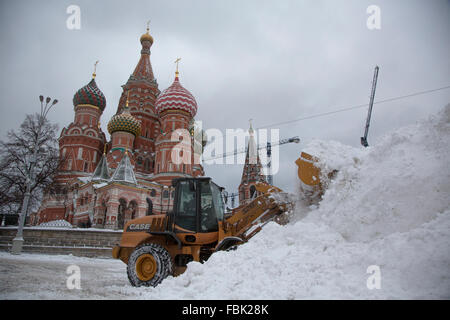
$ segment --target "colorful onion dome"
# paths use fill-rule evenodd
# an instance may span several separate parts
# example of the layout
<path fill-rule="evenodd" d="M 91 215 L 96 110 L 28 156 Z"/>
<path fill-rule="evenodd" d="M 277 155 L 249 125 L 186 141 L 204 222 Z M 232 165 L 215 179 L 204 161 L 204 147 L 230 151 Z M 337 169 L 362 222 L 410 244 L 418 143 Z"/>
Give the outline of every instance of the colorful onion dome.
<path fill-rule="evenodd" d="M 157 113 L 160 114 L 168 110 L 180 110 L 188 112 L 193 118 L 197 112 L 197 103 L 193 95 L 180 84 L 177 71 L 175 79 L 172 85 L 163 91 L 158 97 L 155 103 L 155 108 Z"/>
<path fill-rule="evenodd" d="M 106 106 L 106 99 L 104 95 L 97 86 L 94 77 L 87 85 L 78 90 L 75 94 L 73 98 L 73 103 L 75 107 L 79 105 L 91 105 L 99 108 L 103 111 Z"/>
<path fill-rule="evenodd" d="M 111 134 L 119 131 L 132 133 L 133 135 L 138 136 L 141 130 L 141 123 L 134 117 L 130 113 L 128 107 L 125 107 L 122 113 L 114 115 L 109 122 L 107 128 L 109 133 Z"/>

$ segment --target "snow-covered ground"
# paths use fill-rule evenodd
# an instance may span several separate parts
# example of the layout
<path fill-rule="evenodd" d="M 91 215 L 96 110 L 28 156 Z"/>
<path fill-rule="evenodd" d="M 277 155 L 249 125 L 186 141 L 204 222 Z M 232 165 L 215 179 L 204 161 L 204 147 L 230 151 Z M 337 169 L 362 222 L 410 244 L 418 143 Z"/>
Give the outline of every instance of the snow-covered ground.
<path fill-rule="evenodd" d="M 18 256 L 5 252 L 0 252 L 0 300 L 13 299 L 104 299 L 135 299 L 130 293 L 122 294 L 122 288 L 129 286 L 125 266 L 121 261 L 113 259 L 88 258 L 65 255 L 22 254 Z M 70 284 L 74 283 L 69 277 L 74 274 L 73 270 L 68 274 L 68 268 L 73 265 L 78 266 L 80 271 L 80 289 L 69 289 L 67 285 L 68 279 Z M 140 293 L 136 291 L 132 294 L 138 297 Z"/>
<path fill-rule="evenodd" d="M 450 298 L 450 104 L 438 115 L 388 134 L 371 147 L 364 149 L 344 146 L 336 142 L 314 141 L 303 150 L 320 158 L 322 168 L 339 169 L 318 207 L 306 207 L 298 202 L 291 224 L 284 226 L 270 223 L 250 241 L 235 251 L 215 253 L 205 264 L 192 262 L 184 274 L 176 278 L 170 277 L 156 288 L 133 288 L 128 284 L 124 263 L 109 259 L 92 259 L 67 256 L 23 255 L 18 257 L 0 252 L 0 299 L 21 298 L 65 298 L 193 299 L 421 299 Z M 66 267 L 71 264 L 80 265 L 82 290 L 69 290 L 66 286 Z M 380 289 L 368 289 L 367 280 L 379 275 Z M 368 266 L 377 266 L 379 273 L 367 274 Z"/>

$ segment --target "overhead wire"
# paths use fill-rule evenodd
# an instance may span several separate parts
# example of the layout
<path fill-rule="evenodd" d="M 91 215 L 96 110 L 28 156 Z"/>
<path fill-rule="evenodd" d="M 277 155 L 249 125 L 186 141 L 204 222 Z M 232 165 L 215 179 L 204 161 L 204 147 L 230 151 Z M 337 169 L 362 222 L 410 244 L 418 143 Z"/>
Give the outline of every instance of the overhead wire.
<path fill-rule="evenodd" d="M 307 116 L 291 120 L 284 121 L 263 126 L 256 128 L 258 129 L 269 128 L 288 124 L 302 121 L 310 119 L 322 117 L 337 113 L 344 112 L 361 108 L 369 106 L 370 104 L 367 103 L 346 107 L 331 111 Z M 422 91 L 400 96 L 385 99 L 376 101 L 375 100 L 374 104 L 379 104 L 399 100 L 411 97 L 430 93 L 443 90 L 450 88 L 450 85 L 442 87 L 423 91 Z"/>

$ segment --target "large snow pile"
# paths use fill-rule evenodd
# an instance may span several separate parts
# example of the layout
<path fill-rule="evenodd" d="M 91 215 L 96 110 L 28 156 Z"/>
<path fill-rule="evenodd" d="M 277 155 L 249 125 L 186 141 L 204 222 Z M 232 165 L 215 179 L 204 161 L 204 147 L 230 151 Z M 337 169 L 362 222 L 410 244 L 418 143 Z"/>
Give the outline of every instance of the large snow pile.
<path fill-rule="evenodd" d="M 319 209 L 308 216 L 307 220 L 323 223 L 337 231 L 346 239 L 352 241 L 368 241 L 398 232 L 406 232 L 433 220 L 450 207 L 450 104 L 441 113 L 413 126 L 405 127 L 385 136 L 375 146 L 365 150 L 349 148 L 338 143 L 314 141 L 306 148 L 306 152 L 316 155 L 322 160 L 318 165 L 326 171 L 336 168 L 340 171 L 321 201 Z"/>
<path fill-rule="evenodd" d="M 159 286 L 144 293 L 144 298 L 213 299 L 307 299 L 341 298 L 360 299 L 374 298 L 389 299 L 393 298 L 408 299 L 450 298 L 450 104 L 437 115 L 411 126 L 400 129 L 385 136 L 376 144 L 366 149 L 348 147 L 336 142 L 313 141 L 304 151 L 321 158 L 320 167 L 340 170 L 317 206 L 306 208 L 300 204 L 296 208 L 297 221 L 285 226 L 270 223 L 255 237 L 235 251 L 215 253 L 205 264 L 190 263 L 186 272 L 177 278 L 168 278 Z M 373 274 L 368 272 L 368 266 L 379 266 L 381 289 L 369 289 L 366 282 Z"/>

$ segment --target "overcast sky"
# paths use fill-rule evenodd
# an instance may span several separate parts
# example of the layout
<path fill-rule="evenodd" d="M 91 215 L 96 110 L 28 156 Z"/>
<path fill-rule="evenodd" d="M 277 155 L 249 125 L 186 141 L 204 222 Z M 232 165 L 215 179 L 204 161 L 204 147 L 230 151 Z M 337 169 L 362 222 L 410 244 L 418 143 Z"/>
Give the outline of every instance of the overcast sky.
<path fill-rule="evenodd" d="M 106 96 L 107 106 L 101 120 L 103 131 L 116 110 L 121 89 L 139 61 L 141 45 L 138 38 L 145 32 L 147 20 L 151 19 L 150 32 L 155 41 L 151 49 L 151 63 L 161 91 L 172 83 L 175 69 L 174 59 L 181 56 L 180 72 L 182 85 L 193 93 L 198 103 L 197 120 L 202 120 L 204 129 L 248 128 L 248 121 L 251 117 L 255 128 L 369 102 L 370 89 L 375 65 L 381 66 L 375 101 L 450 85 L 450 1 L 380 1 L 348 0 L 312 1 L 211 0 L 171 1 L 90 1 L 5 1 L 0 1 L 0 91 L 2 110 L 0 137 L 4 138 L 7 131 L 18 127 L 27 113 L 38 111 L 40 94 L 59 99 L 57 106 L 49 115 L 50 120 L 59 124 L 61 130 L 73 120 L 72 98 L 75 92 L 90 81 L 94 62 L 99 59 L 96 82 Z M 358 147 L 364 131 L 367 107 L 341 113 L 279 126 L 281 138 L 300 136 L 302 144 L 291 144 L 280 147 L 281 170 L 274 177 L 274 184 L 292 192 L 296 185 L 296 160 L 305 144 L 313 138 L 332 139 Z M 450 101 L 450 89 L 431 94 L 375 105 L 368 140 L 371 145 L 383 134 L 436 112 Z M 235 192 L 240 181 L 242 165 L 205 165 L 206 173 L 230 192 Z M 81 10 L 81 30 L 70 30 L 65 26 L 69 15 L 65 12 L 69 5 L 78 5 Z M 381 11 L 381 30 L 368 30 L 366 22 L 370 15 L 365 11 L 369 5 L 377 5 Z"/>

